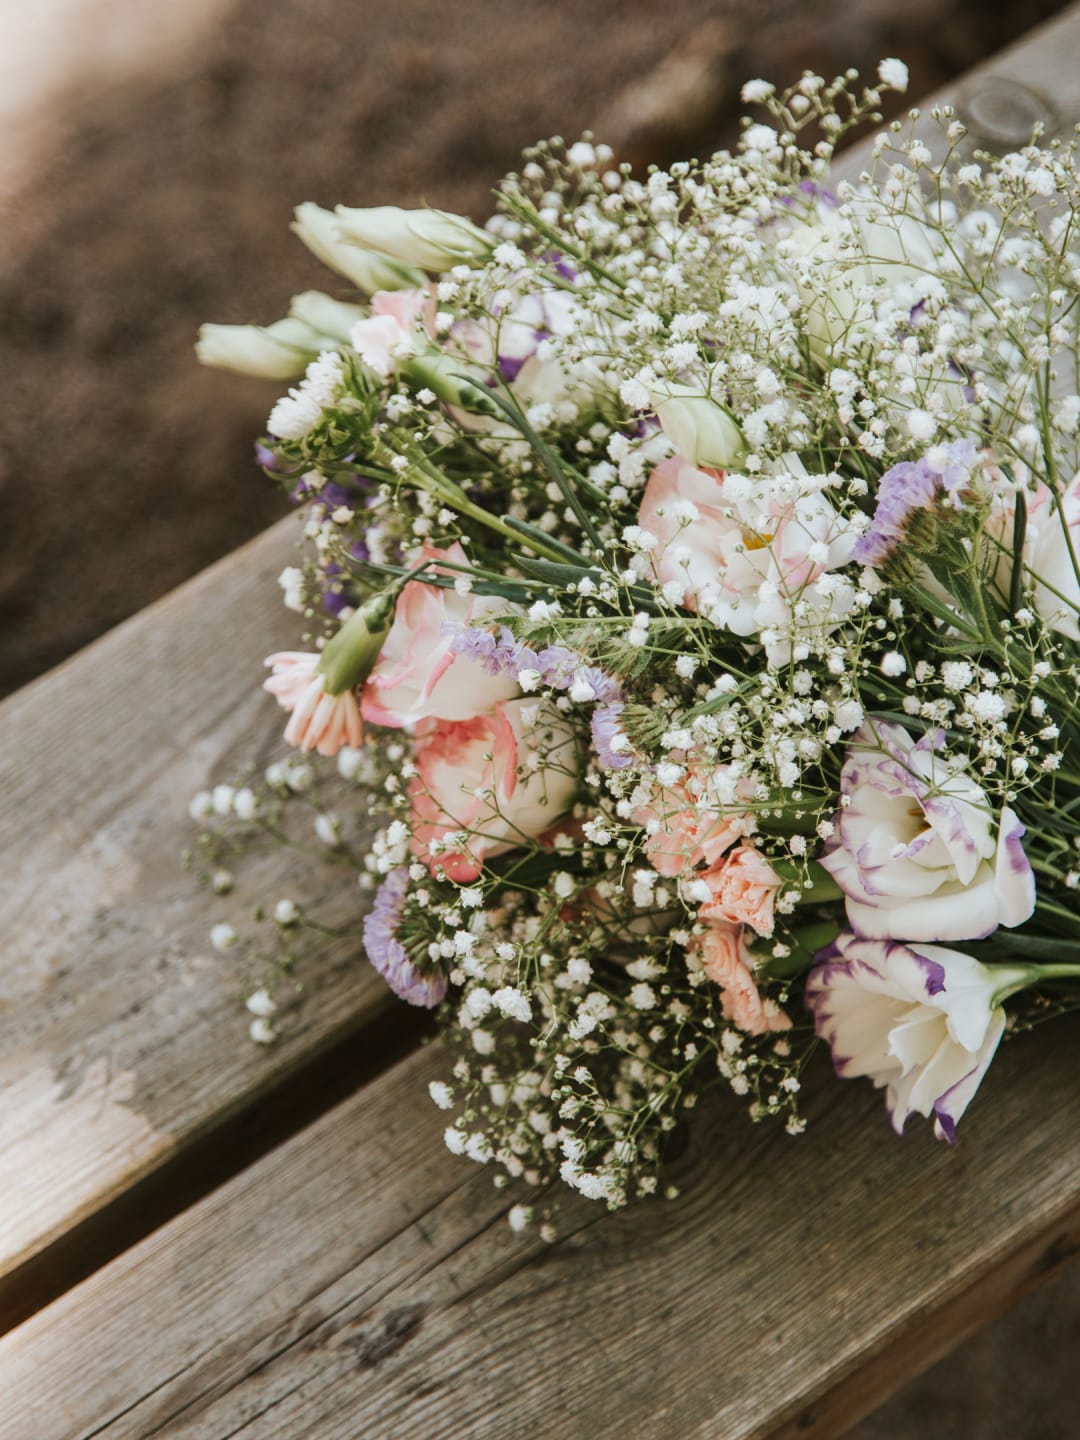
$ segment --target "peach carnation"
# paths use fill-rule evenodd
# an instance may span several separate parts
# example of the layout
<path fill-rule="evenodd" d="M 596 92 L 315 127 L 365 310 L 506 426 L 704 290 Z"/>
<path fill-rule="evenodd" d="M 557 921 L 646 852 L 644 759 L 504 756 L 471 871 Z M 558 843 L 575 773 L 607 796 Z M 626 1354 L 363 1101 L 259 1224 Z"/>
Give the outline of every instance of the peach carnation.
<path fill-rule="evenodd" d="M 692 953 L 696 954 L 706 975 L 720 987 L 722 1015 L 738 1028 L 752 1036 L 791 1029 L 791 1018 L 773 1002 L 762 998 L 752 974 L 752 954 L 744 939 L 742 927 L 721 920 L 710 924 L 692 943 Z"/>
<path fill-rule="evenodd" d="M 392 624 L 364 687 L 361 704 L 364 718 L 371 723 L 398 728 L 428 720 L 465 721 L 490 710 L 499 701 L 508 700 L 520 691 L 515 674 L 489 675 L 476 659 L 455 653 L 450 627 L 480 625 L 492 615 L 506 615 L 511 609 L 504 600 L 465 594 L 412 579 L 404 585 L 397 600 Z M 425 545 L 416 563 L 434 567 L 436 574 L 454 574 L 434 565 L 437 560 L 465 566 L 468 556 L 457 541 L 448 550 Z"/>
<path fill-rule="evenodd" d="M 747 925 L 760 936 L 768 937 L 773 934 L 775 919 L 775 898 L 782 881 L 757 849 L 749 845 L 740 845 L 699 877 L 708 885 L 712 895 L 700 908 L 699 918 Z"/>
<path fill-rule="evenodd" d="M 635 810 L 633 820 L 647 830 L 646 853 L 652 867 L 665 878 L 673 878 L 687 873 L 699 865 L 715 866 L 724 854 L 742 837 L 751 833 L 755 823 L 754 815 L 727 808 L 727 800 L 733 797 L 744 802 L 753 795 L 755 785 L 729 773 L 729 767 L 721 767 L 705 778 L 693 773 L 680 786 L 660 788 L 649 801 Z"/>

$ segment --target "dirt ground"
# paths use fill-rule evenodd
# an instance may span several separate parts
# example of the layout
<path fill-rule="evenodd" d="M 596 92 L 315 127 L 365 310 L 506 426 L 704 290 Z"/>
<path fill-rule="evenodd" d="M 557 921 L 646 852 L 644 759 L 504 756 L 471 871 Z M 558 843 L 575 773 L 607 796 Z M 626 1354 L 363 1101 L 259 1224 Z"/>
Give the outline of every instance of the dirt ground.
<path fill-rule="evenodd" d="M 489 187 L 533 138 L 591 128 L 638 161 L 705 152 L 734 138 L 738 80 L 757 74 L 788 81 L 807 66 L 829 73 L 896 53 L 911 64 L 913 99 L 943 83 L 1061 6 L 1061 0 L 996 6 L 981 0 L 714 0 L 595 0 L 587 7 L 555 0 L 476 0 L 453 7 L 430 0 L 202 0 L 160 24 L 123 25 L 140 0 L 108 0 L 108 40 L 93 19 L 74 30 L 69 17 L 105 0 L 68 0 L 69 21 L 52 33 L 38 24 L 33 55 L 6 46 L 9 77 L 53 64 L 53 80 L 30 83 L 16 129 L 31 159 L 0 183 L 0 695 L 29 680 L 269 524 L 283 508 L 252 462 L 252 443 L 279 388 L 198 369 L 190 348 L 200 320 L 269 322 L 284 311 L 290 293 L 332 282 L 287 230 L 292 207 L 301 200 L 360 205 L 429 202 L 484 218 Z M 1080 1275 L 1073 1274 L 968 1345 L 855 1432 L 863 1440 L 1064 1440 L 1075 1433 L 1065 1356 L 1080 1333 Z"/>

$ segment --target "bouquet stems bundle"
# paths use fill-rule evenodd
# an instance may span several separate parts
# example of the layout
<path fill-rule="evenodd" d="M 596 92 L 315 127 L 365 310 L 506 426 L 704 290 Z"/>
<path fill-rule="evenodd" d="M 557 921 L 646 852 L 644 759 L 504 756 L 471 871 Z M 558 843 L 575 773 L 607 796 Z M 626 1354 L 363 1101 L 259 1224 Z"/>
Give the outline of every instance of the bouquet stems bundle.
<path fill-rule="evenodd" d="M 636 178 L 593 141 L 538 145 L 501 187 L 485 228 L 440 211 L 299 207 L 296 233 L 349 287 L 341 298 L 309 291 L 270 327 L 204 327 L 202 360 L 297 383 L 272 409 L 259 457 L 304 511 L 310 557 L 281 576 L 286 604 L 304 618 L 304 650 L 271 656 L 267 687 L 289 714 L 285 737 L 297 751 L 254 789 L 197 797 L 195 811 L 224 814 L 215 853 L 263 826 L 277 832 L 289 796 L 311 797 L 316 753 L 334 758 L 345 789 L 315 820 L 327 857 L 355 864 L 375 896 L 362 926 L 368 959 L 406 1003 L 437 1008 L 450 1058 L 432 1098 L 448 1111 L 447 1146 L 534 1185 L 554 1176 L 613 1207 L 657 1188 L 664 1137 L 705 1090 L 721 1084 L 798 1135 L 807 1057 L 825 1041 L 839 1073 L 882 1085 L 895 1129 L 918 1113 L 950 1142 L 1006 1031 L 1073 1008 L 1080 997 L 1080 665 L 1080 174 L 1075 143 L 1039 145 L 997 159 L 967 154 L 961 126 L 943 110 L 937 161 L 910 120 L 884 131 L 859 185 L 829 181 L 835 145 L 907 79 L 900 61 L 884 61 L 874 88 L 807 75 L 786 93 L 750 81 L 743 100 L 760 108 L 735 151 Z M 345 832 L 374 805 L 381 828 L 364 856 L 349 847 Z M 275 1033 L 270 987 L 251 997 L 258 1039 Z M 280 901 L 275 922 L 290 933 L 307 923 L 302 902 Z"/>

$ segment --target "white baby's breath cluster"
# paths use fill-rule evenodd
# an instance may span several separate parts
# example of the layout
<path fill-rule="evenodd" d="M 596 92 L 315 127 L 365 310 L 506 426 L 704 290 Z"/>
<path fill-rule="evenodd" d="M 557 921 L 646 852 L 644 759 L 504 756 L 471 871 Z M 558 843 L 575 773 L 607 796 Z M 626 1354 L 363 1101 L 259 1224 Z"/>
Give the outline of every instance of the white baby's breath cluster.
<path fill-rule="evenodd" d="M 742 89 L 753 114 L 735 151 L 637 176 L 592 138 L 536 145 L 501 187 L 486 228 L 438 211 L 299 209 L 299 237 L 370 299 L 360 305 L 309 292 L 267 330 L 207 328 L 203 359 L 298 381 L 271 412 L 259 459 L 302 507 L 309 558 L 281 573 L 284 604 L 304 618 L 306 651 L 271 656 L 268 687 L 286 710 L 295 757 L 268 772 L 263 787 L 200 794 L 192 811 L 241 836 L 280 828 L 279 802 L 316 803 L 312 839 L 375 892 L 362 930 L 369 959 L 403 1000 L 437 1009 L 448 1044 L 446 1076 L 431 1087 L 451 1150 L 537 1188 L 555 1177 L 612 1207 L 657 1189 L 666 1134 L 715 1085 L 798 1135 L 804 1065 L 824 1040 L 842 1070 L 880 1083 L 897 1129 L 915 1111 L 950 1140 L 1003 1034 L 1007 1000 L 1018 1017 L 1068 1008 L 1079 964 L 1080 405 L 1078 343 L 1080 165 L 1075 142 L 1034 143 L 998 160 L 975 153 L 952 112 L 912 113 L 880 132 L 870 169 L 855 183 L 830 178 L 834 148 L 909 76 L 890 58 L 871 87 L 807 75 L 783 92 L 757 79 Z M 288 943 L 315 926 L 299 891 L 271 909 Z M 335 756 L 346 797 L 323 804 L 311 751 Z M 249 996 L 254 1039 L 273 1038 L 277 1002 L 264 986 Z M 205 873 L 223 895 L 226 852 L 209 840 Z M 354 850 L 354 816 L 371 808 L 382 828 Z M 511 1224 L 550 1223 L 543 1203 L 521 1202 Z M 245 946 L 225 920 L 210 938 L 219 951 Z M 912 1049 L 902 1028 L 917 1014 L 926 1045 Z"/>

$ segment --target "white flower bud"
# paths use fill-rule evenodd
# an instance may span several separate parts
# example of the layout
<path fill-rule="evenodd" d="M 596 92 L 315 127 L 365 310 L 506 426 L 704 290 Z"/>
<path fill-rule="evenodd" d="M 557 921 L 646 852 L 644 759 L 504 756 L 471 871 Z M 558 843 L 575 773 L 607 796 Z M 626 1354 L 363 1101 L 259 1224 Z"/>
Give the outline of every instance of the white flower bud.
<path fill-rule="evenodd" d="M 392 206 L 357 209 L 339 206 L 336 211 L 340 235 L 404 263 L 428 270 L 440 271 L 450 268 L 456 261 L 484 256 L 491 248 L 492 242 L 489 236 L 466 218 L 436 209 L 404 209 Z"/>
<path fill-rule="evenodd" d="M 332 337 L 321 334 L 299 319 L 288 317 L 268 326 L 203 324 L 200 328 L 196 349 L 197 359 L 205 365 L 274 380 L 289 380 L 303 376 L 309 364 L 321 351 L 335 348 L 338 342 Z"/>
<path fill-rule="evenodd" d="M 289 315 L 307 325 L 316 332 L 330 336 L 342 343 L 348 340 L 352 327 L 368 313 L 360 306 L 339 301 L 319 291 L 312 290 L 293 296 L 290 304 Z"/>
<path fill-rule="evenodd" d="M 369 294 L 379 291 L 419 287 L 423 282 L 423 277 L 419 272 L 384 255 L 366 249 L 342 236 L 340 224 L 335 214 L 308 201 L 297 207 L 295 221 L 291 228 L 312 253 L 324 264 L 347 278 L 358 288 Z"/>
<path fill-rule="evenodd" d="M 707 395 L 689 386 L 666 384 L 651 391 L 651 399 L 661 426 L 678 453 L 693 465 L 733 469 L 742 461 L 746 449 L 741 432 L 729 415 Z"/>

